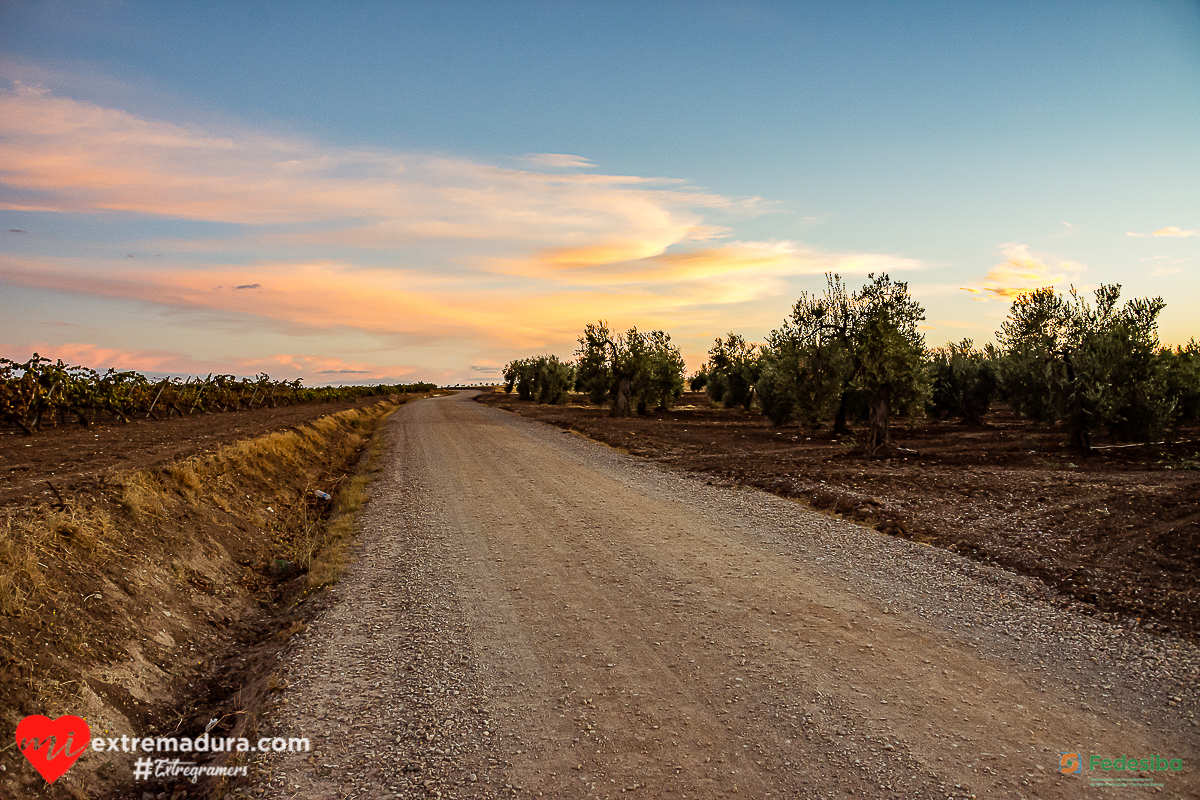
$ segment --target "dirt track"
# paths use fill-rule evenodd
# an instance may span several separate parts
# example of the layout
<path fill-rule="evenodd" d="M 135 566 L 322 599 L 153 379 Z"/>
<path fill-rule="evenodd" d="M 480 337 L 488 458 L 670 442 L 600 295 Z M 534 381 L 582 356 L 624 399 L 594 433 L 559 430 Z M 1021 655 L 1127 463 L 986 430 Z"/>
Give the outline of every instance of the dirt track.
<path fill-rule="evenodd" d="M 1038 582 L 818 514 L 764 493 L 710 486 L 569 434 L 469 402 L 461 395 L 409 404 L 391 420 L 391 465 L 377 485 L 354 569 L 287 657 L 288 690 L 272 721 L 278 735 L 312 737 L 313 754 L 271 757 L 259 766 L 272 797 L 688 797 L 1113 797 L 1150 796 L 1150 790 L 1091 788 L 1091 777 L 1137 778 L 1140 773 L 1059 774 L 1059 754 L 1182 758 L 1184 772 L 1141 773 L 1162 786 L 1158 798 L 1200 795 L 1195 647 L 1079 615 L 1050 603 Z"/>

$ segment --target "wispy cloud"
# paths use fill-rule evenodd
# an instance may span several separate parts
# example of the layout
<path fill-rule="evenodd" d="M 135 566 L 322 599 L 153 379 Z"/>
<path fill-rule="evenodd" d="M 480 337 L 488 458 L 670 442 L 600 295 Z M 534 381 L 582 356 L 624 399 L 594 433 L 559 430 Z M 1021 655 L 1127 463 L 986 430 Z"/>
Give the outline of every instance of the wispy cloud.
<path fill-rule="evenodd" d="M 966 286 L 961 288 L 976 295 L 979 300 L 988 300 L 992 299 L 1011 300 L 1021 295 L 1040 288 L 1059 285 L 1066 281 L 1077 279 L 1086 268 L 1077 262 L 1061 261 L 1054 265 L 1030 253 L 1028 245 L 1012 243 L 1002 246 L 1001 251 L 1007 260 L 992 267 L 984 279 L 974 286 Z"/>
<path fill-rule="evenodd" d="M 1200 231 L 1195 229 L 1185 230 L 1177 226 L 1168 226 L 1154 231 L 1149 234 L 1134 232 L 1127 232 L 1127 236 L 1143 238 L 1148 236 L 1159 237 L 1165 237 L 1188 238 L 1197 235 Z"/>
<path fill-rule="evenodd" d="M 0 93 L 0 163 L 4 163 L 3 181 L 11 190 L 0 208 L 85 213 L 112 211 L 257 226 L 321 223 L 324 231 L 292 235 L 293 240 L 373 247 L 402 247 L 419 240 L 445 240 L 536 243 L 558 240 L 565 248 L 582 239 L 633 237 L 666 248 L 701 222 L 697 210 L 753 204 L 691 189 L 677 181 L 632 176 L 548 173 L 509 169 L 447 157 L 331 147 L 253 132 L 208 130 L 147 119 L 55 95 L 42 88 L 19 84 Z M 586 166 L 582 157 L 544 153 L 541 166 Z"/>
<path fill-rule="evenodd" d="M 574 169 L 590 169 L 596 166 L 591 160 L 581 156 L 568 154 L 544 153 L 537 154 L 526 154 L 521 160 L 532 165 L 540 167 Z"/>
<path fill-rule="evenodd" d="M 538 277 L 561 283 L 591 286 L 648 285 L 710 280 L 722 276 L 751 281 L 757 276 L 780 277 L 834 272 L 850 274 L 873 272 L 899 272 L 920 269 L 923 265 L 917 260 L 887 254 L 822 252 L 792 241 L 736 241 L 707 246 L 665 251 L 647 242 L 628 241 L 577 248 L 549 249 L 537 253 L 531 258 L 495 259 L 490 262 L 491 268 L 501 272 Z M 692 241 L 689 234 L 682 241 Z"/>
<path fill-rule="evenodd" d="M 348 148 L 232 127 L 189 125 L 144 118 L 17 83 L 0 91 L 0 208 L 86 215 L 120 212 L 141 221 L 150 238 L 122 244 L 120 253 L 166 253 L 167 259 L 99 258 L 74 250 L 30 256 L 0 255 L 0 279 L 12 285 L 191 309 L 209 309 L 276 322 L 281 330 L 354 331 L 378 342 L 416 341 L 475 347 L 466 363 L 485 364 L 495 349 L 529 350 L 574 337 L 583 323 L 602 315 L 647 327 L 700 326 L 713 307 L 760 302 L 791 290 L 788 279 L 832 270 L 846 274 L 917 269 L 920 263 L 897 255 L 819 251 L 798 242 L 731 240 L 733 223 L 774 209 L 759 198 L 723 196 L 675 179 L 599 173 L 582 155 L 529 154 L 523 170 L 428 154 Z M 178 238 L 154 236 L 158 219 L 236 224 L 231 238 Z M 374 365 L 291 361 L 282 365 L 305 373 L 378 374 Z M 137 368 L 154 369 L 154 354 L 140 353 Z M 177 353 L 162 361 L 181 369 Z"/>

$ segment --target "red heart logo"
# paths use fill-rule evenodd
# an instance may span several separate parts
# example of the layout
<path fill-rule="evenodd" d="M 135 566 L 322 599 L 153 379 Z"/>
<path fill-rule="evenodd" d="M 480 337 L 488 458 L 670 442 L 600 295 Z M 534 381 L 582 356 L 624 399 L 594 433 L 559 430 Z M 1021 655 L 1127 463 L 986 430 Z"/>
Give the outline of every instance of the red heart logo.
<path fill-rule="evenodd" d="M 41 715 L 31 715 L 24 718 L 17 726 L 15 736 L 18 747 L 27 759 L 49 783 L 53 783 L 69 769 L 90 745 L 90 729 L 85 720 L 77 716 L 65 715 L 53 720 Z M 82 743 L 77 750 L 72 751 L 72 745 L 77 739 Z"/>

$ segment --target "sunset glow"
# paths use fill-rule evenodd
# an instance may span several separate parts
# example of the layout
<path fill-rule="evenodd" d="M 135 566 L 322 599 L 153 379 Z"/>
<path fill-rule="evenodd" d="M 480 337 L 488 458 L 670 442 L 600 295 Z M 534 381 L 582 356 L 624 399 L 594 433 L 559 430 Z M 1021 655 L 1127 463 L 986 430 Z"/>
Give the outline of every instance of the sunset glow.
<path fill-rule="evenodd" d="M 422 41 L 423 27 L 443 24 L 431 10 L 368 4 L 383 35 L 330 19 L 336 6 L 294 11 L 277 21 L 291 37 L 251 24 L 221 32 L 219 17 L 238 18 L 236 4 L 139 15 L 136 9 L 78 4 L 5 4 L 0 12 L 4 56 L 0 63 L 0 355 L 21 359 L 35 352 L 90 366 L 181 373 L 268 373 L 311 383 L 427 379 L 441 382 L 492 380 L 506 361 L 540 351 L 570 356 L 583 325 L 604 317 L 615 327 L 666 328 L 695 370 L 714 337 L 733 330 L 758 340 L 780 323 L 801 291 L 819 290 L 830 271 L 855 284 L 874 271 L 906 281 L 927 310 L 930 345 L 963 336 L 989 341 L 1015 296 L 1038 287 L 1123 283 L 1125 296 L 1164 295 L 1162 339 L 1176 344 L 1200 333 L 1189 310 L 1200 305 L 1197 121 L 1200 93 L 1198 14 L 1180 4 L 1142 16 L 1136 32 L 1097 14 L 961 17 L 946 3 L 942 34 L 960 42 L 943 56 L 988 77 L 992 39 L 1041 40 L 1045 26 L 1089 26 L 1114 47 L 1054 55 L 1041 69 L 1008 78 L 981 77 L 973 92 L 951 98 L 945 62 L 912 54 L 927 33 L 898 6 L 871 23 L 853 4 L 828 15 L 785 4 L 747 2 L 689 12 L 687 45 L 673 6 L 631 6 L 570 42 L 538 33 L 572 21 L 572 8 L 478 6 L 449 50 Z M 972 123 L 993 113 L 988 97 L 1059 98 L 1052 76 L 1084 99 L 1057 104 L 1076 130 L 1070 142 Z M 850 68 L 832 44 L 798 54 L 787 46 L 788 30 L 850 41 L 863 60 Z M 1132 70 L 1163 90 L 1164 117 L 1155 98 L 1128 94 Z M 330 56 L 353 39 L 360 59 L 392 65 L 373 71 Z M 694 52 L 696 38 L 752 48 L 758 60 L 744 61 L 728 48 Z M 1150 116 L 1158 132 L 1132 135 L 1121 126 Z M 1100 126 L 1086 104 L 1102 97 L 1112 107 Z M 1155 62 L 1131 62 L 1150 42 L 1162 56 Z M 124 44 L 136 32 L 147 44 L 135 57 Z M 491 45 L 496 26 L 510 31 L 510 44 Z M 892 94 L 872 101 L 877 81 L 890 82 Z M 1090 61 L 1064 74 L 1057 62 Z"/>

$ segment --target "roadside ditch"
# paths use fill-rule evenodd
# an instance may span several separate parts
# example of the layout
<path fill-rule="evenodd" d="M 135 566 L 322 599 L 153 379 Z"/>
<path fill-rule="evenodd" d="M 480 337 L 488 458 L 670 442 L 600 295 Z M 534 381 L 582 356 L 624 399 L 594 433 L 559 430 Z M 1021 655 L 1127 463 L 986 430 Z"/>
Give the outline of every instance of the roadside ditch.
<path fill-rule="evenodd" d="M 48 784 L 18 748 L 13 732 L 26 715 L 75 715 L 86 720 L 91 737 L 233 737 L 258 738 L 258 716 L 272 695 L 283 690 L 277 654 L 322 606 L 326 589 L 341 576 L 382 443 L 372 435 L 399 404 L 388 401 L 323 416 L 299 426 L 232 443 L 154 467 L 118 474 L 60 491 L 52 500 L 0 506 L 0 714 L 6 734 L 0 750 L 0 796 L 60 798 L 107 797 L 167 798 L 224 797 L 235 779 L 133 781 L 134 754 L 85 751 L 63 776 Z M 235 752 L 206 759 L 211 766 L 239 766 L 249 757 Z"/>

